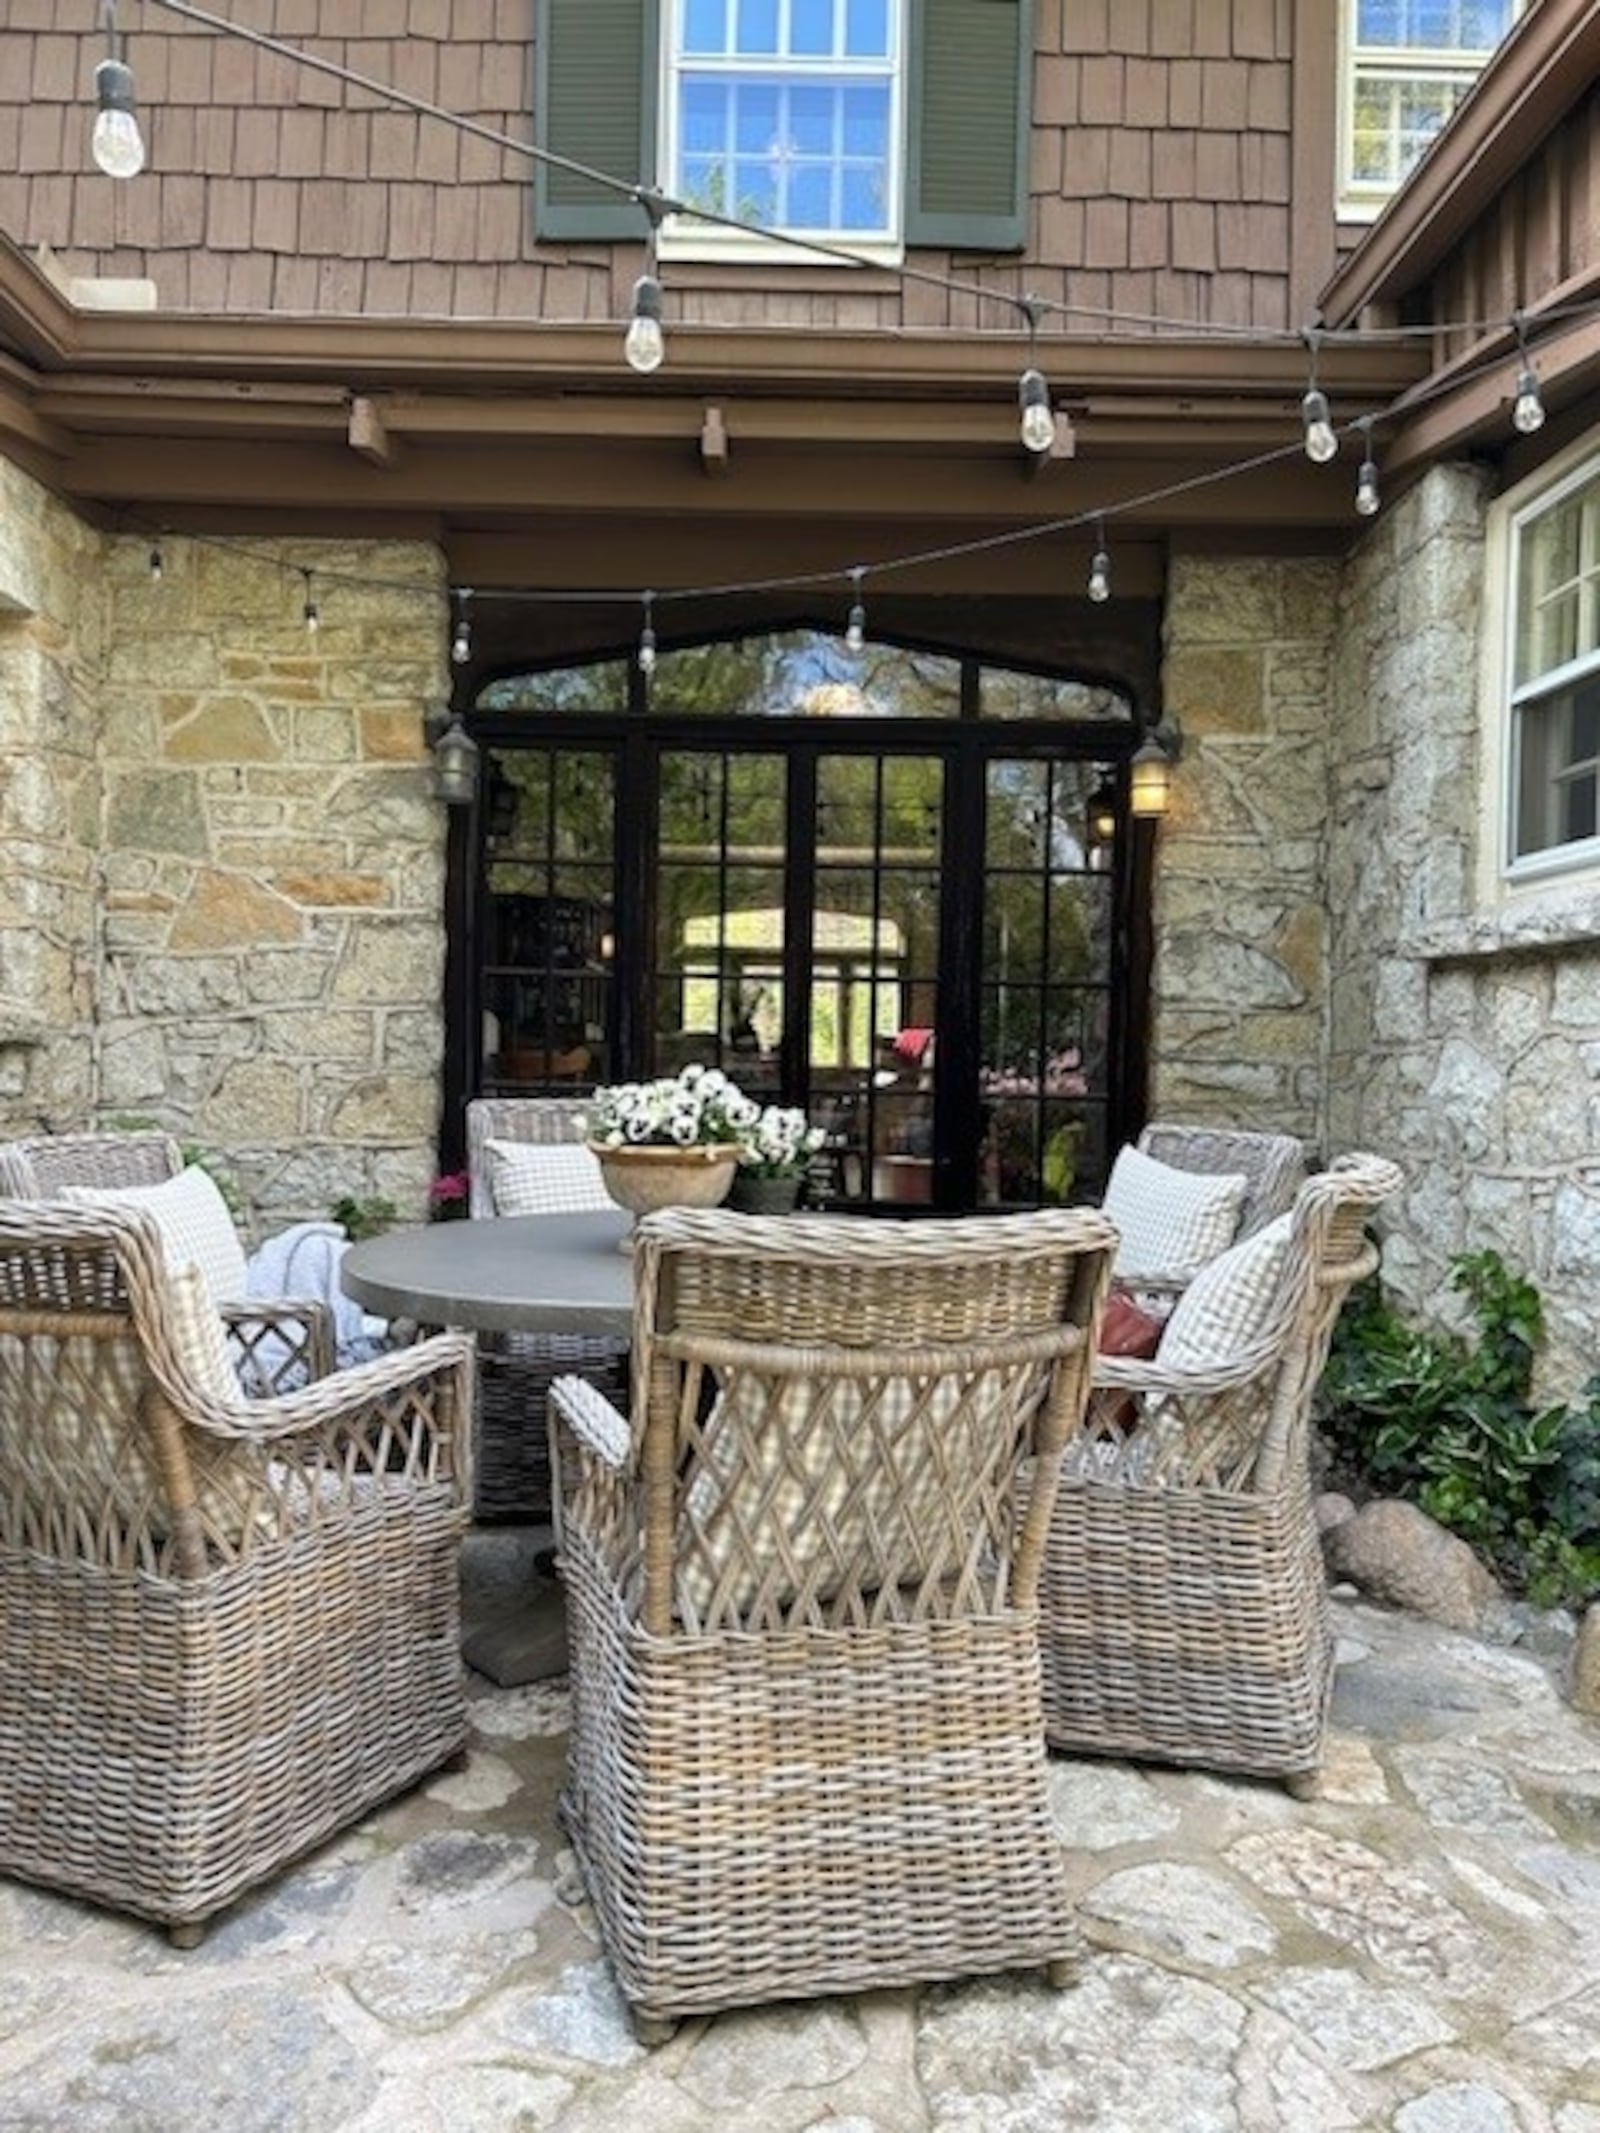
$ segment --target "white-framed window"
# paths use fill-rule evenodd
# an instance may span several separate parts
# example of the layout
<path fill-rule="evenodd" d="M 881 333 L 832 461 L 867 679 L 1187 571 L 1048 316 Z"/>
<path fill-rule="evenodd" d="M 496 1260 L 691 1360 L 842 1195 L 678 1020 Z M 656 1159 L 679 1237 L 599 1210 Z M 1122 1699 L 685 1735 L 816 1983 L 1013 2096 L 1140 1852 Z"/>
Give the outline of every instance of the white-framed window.
<path fill-rule="evenodd" d="M 670 194 L 741 222 L 848 247 L 853 252 L 897 256 L 901 241 L 905 126 L 905 0 L 665 0 L 661 129 L 663 183 Z M 762 241 L 679 216 L 664 231 L 664 251 L 745 256 Z"/>
<path fill-rule="evenodd" d="M 1520 12 L 1526 0 L 1344 0 L 1339 211 L 1350 216 L 1375 215 L 1398 188 L 1453 113 Z"/>
<path fill-rule="evenodd" d="M 1506 625 L 1503 637 L 1507 742 L 1504 758 L 1502 872 L 1509 885 L 1600 863 L 1600 460 L 1591 449 L 1583 461 L 1524 502 L 1509 500 L 1506 527 Z"/>

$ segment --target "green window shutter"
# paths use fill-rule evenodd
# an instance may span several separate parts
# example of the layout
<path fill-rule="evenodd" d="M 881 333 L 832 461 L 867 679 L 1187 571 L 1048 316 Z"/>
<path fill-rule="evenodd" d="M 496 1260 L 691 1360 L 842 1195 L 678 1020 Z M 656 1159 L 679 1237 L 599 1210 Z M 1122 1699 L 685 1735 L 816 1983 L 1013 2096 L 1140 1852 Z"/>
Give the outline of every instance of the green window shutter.
<path fill-rule="evenodd" d="M 537 0 L 534 100 L 535 141 L 543 147 L 634 183 L 655 183 L 656 102 L 659 93 L 658 0 Z M 643 239 L 649 227 L 644 213 L 628 196 L 542 162 L 535 177 L 535 228 L 539 237 L 584 240 Z"/>
<path fill-rule="evenodd" d="M 908 140 L 905 234 L 907 244 L 990 250 L 1021 250 L 1027 239 L 1029 138 L 1032 110 L 1035 0 L 912 0 L 909 66 L 910 117 Z"/>

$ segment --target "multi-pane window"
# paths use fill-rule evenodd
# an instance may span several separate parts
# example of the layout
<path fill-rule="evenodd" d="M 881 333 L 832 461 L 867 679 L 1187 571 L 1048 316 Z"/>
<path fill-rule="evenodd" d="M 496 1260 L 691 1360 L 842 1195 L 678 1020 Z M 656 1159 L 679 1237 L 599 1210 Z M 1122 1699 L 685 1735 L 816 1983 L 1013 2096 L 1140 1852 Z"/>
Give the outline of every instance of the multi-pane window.
<path fill-rule="evenodd" d="M 758 227 L 845 241 L 894 241 L 900 230 L 901 51 L 903 0 L 672 0 L 667 58 L 666 134 L 668 189 L 689 203 Z"/>
<path fill-rule="evenodd" d="M 1522 0 L 1346 0 L 1346 80 L 1342 195 L 1346 205 L 1379 204 L 1394 192 L 1456 109 L 1520 10 Z"/>
<path fill-rule="evenodd" d="M 1593 858 L 1600 833 L 1600 472 L 1592 468 L 1557 495 L 1522 514 L 1514 525 L 1511 723 L 1512 729 L 1509 857 L 1512 867 L 1550 855 Z"/>

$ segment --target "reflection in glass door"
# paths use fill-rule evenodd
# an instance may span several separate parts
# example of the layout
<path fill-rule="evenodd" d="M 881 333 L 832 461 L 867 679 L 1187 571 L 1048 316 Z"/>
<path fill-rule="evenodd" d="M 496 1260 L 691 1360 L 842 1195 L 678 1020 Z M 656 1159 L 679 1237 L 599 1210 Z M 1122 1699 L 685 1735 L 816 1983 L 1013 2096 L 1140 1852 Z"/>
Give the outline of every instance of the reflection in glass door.
<path fill-rule="evenodd" d="M 649 733 L 595 722 L 586 741 L 529 739 L 494 749 L 487 766 L 474 1029 L 481 1043 L 475 1083 L 488 1094 L 583 1094 L 600 1083 L 718 1064 L 759 1101 L 801 1105 L 828 1135 L 813 1175 L 813 1204 L 887 1212 L 1070 1203 L 1098 1192 L 1126 1110 L 1126 870 L 1091 832 L 1108 766 L 997 728 L 923 727 L 913 742 L 858 721 L 793 720 L 779 739 L 768 726 L 755 744 L 687 717 Z"/>

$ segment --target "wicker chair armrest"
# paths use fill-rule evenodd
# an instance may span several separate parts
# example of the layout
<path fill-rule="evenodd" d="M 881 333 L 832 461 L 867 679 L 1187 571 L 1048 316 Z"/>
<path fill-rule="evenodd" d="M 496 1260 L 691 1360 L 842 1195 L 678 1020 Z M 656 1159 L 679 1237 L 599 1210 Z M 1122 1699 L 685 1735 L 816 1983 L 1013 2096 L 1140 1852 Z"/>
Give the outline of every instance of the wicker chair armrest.
<path fill-rule="evenodd" d="M 447 1331 L 367 1362 L 334 1372 L 296 1391 L 264 1399 L 241 1398 L 237 1403 L 201 1400 L 187 1413 L 194 1426 L 218 1436 L 268 1442 L 321 1435 L 363 1422 L 399 1396 L 453 1379 L 460 1431 L 464 1436 L 470 1404 L 474 1351 L 471 1335 Z"/>
<path fill-rule="evenodd" d="M 1265 1374 L 1281 1361 L 1284 1350 L 1281 1338 L 1254 1343 L 1242 1349 L 1227 1363 L 1189 1369 L 1161 1362 L 1159 1355 L 1149 1360 L 1097 1355 L 1091 1379 L 1092 1387 L 1118 1389 L 1130 1392 L 1200 1397 L 1236 1389 Z"/>
<path fill-rule="evenodd" d="M 615 1474 L 626 1474 L 631 1464 L 632 1443 L 629 1423 L 609 1399 L 590 1382 L 569 1374 L 552 1380 L 549 1397 L 554 1414 L 572 1433 L 581 1447 Z"/>
<path fill-rule="evenodd" d="M 332 1310 L 324 1301 L 314 1298 L 240 1298 L 221 1302 L 217 1310 L 230 1329 L 248 1326 L 268 1328 L 292 1351 L 287 1368 L 304 1363 L 307 1380 L 313 1381 L 326 1376 L 334 1369 L 336 1352 Z"/>

